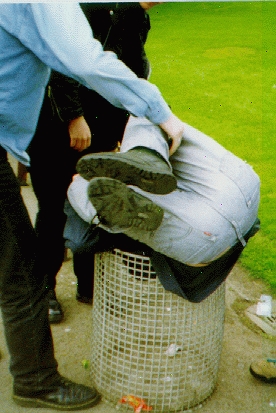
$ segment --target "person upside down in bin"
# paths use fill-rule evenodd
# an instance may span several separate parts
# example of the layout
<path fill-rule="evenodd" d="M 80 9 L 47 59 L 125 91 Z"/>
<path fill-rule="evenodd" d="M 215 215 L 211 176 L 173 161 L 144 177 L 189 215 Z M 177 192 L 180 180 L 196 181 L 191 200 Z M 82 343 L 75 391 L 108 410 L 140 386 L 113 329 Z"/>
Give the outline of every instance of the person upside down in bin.
<path fill-rule="evenodd" d="M 94 252 L 116 247 L 129 251 L 131 239 L 144 244 L 144 251 L 150 257 L 152 265 L 164 287 L 168 290 L 194 302 L 200 302 L 215 290 L 225 279 L 235 264 L 247 242 L 259 230 L 258 210 L 260 195 L 260 179 L 251 166 L 227 150 L 213 139 L 189 125 L 184 123 L 184 131 L 179 148 L 170 156 L 169 141 L 168 136 L 158 127 L 145 118 L 138 118 L 131 116 L 126 127 L 120 153 L 102 153 L 86 155 L 79 160 L 77 166 L 78 173 L 68 189 L 68 202 L 65 208 L 68 216 L 64 234 L 70 248 L 75 241 L 79 249 Z M 76 233 L 79 233 L 81 242 L 76 242 Z"/>

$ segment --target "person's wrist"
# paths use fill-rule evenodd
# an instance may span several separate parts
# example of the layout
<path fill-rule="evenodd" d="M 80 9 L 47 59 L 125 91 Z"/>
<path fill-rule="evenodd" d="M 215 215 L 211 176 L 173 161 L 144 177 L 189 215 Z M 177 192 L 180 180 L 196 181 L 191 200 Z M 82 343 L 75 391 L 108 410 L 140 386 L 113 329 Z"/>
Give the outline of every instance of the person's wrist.
<path fill-rule="evenodd" d="M 168 118 L 168 120 L 160 124 L 160 127 L 172 138 L 181 138 L 183 134 L 184 130 L 184 123 L 177 117 L 173 114 Z"/>
<path fill-rule="evenodd" d="M 170 155 L 172 155 L 178 148 L 180 146 L 184 131 L 184 123 L 178 118 L 174 115 L 172 114 L 167 121 L 159 125 L 165 132 L 168 136 L 168 140 L 167 140 L 169 148 Z"/>

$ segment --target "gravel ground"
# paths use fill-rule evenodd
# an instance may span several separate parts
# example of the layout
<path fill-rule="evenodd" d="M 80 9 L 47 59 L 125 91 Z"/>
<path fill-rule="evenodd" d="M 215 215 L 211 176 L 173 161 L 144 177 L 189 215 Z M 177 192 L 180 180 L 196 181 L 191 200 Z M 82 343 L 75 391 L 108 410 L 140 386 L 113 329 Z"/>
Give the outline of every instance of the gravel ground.
<path fill-rule="evenodd" d="M 250 323 L 244 316 L 244 309 L 257 302 L 261 294 L 267 293 L 267 289 L 262 283 L 254 281 L 237 265 L 227 280 L 225 329 L 222 354 L 219 371 L 217 386 L 211 397 L 196 409 L 189 411 L 199 411 L 203 413 L 276 413 L 276 386 L 260 383 L 252 377 L 248 370 L 250 363 L 268 352 L 273 343 L 264 336 L 259 329 Z M 65 312 L 65 319 L 61 324 L 52 326 L 56 356 L 59 363 L 59 369 L 62 374 L 76 381 L 86 384 L 91 385 L 89 369 L 84 369 L 82 361 L 91 359 L 91 307 L 77 302 L 75 298 L 76 281 L 72 269 L 72 261 L 70 257 L 64 263 L 58 277 L 57 294 Z M 40 413 L 47 413 L 53 411 L 48 409 L 28 409 L 19 407 L 13 403 L 11 398 L 12 380 L 8 370 L 9 358 L 3 335 L 3 327 L 0 317 L 0 348 L 2 355 L 0 363 L 1 380 L 0 403 L 0 413 Z M 34 219 L 36 208 L 36 201 L 31 186 L 22 188 L 23 195 L 32 219 Z M 96 413 L 105 413 L 126 412 L 125 408 L 118 409 L 114 406 L 103 400 L 96 406 L 85 411 Z M 46 250 L 44 260 L 48 259 Z M 129 412 L 134 411 L 130 407 Z"/>

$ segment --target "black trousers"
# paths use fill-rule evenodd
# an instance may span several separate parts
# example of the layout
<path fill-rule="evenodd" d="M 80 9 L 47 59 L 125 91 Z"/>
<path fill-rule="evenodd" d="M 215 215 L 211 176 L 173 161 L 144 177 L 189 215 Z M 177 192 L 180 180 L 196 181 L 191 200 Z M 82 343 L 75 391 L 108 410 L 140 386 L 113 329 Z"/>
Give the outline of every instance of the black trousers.
<path fill-rule="evenodd" d="M 48 304 L 46 300 L 45 275 L 42 267 L 37 263 L 37 246 L 36 237 L 27 211 L 21 196 L 19 184 L 7 159 L 7 155 L 4 149 L 0 146 L 0 301 L 6 341 L 10 355 L 10 370 L 14 380 L 14 386 L 20 390 L 38 391 L 54 381 L 57 377 L 57 363 L 54 357 L 52 338 L 48 320 Z"/>
<path fill-rule="evenodd" d="M 100 96 L 91 91 L 86 90 L 86 100 L 84 105 L 86 120 L 92 132 L 92 141 L 91 146 L 81 153 L 71 148 L 67 122 L 62 122 L 52 108 L 49 98 L 45 95 L 44 101 L 35 135 L 28 150 L 31 162 L 29 170 L 34 191 L 38 201 L 38 212 L 36 217 L 35 228 L 38 239 L 38 254 L 41 265 L 46 269 L 49 287 L 54 290 L 56 283 L 56 276 L 61 267 L 64 256 L 64 245 L 63 232 L 66 219 L 63 209 L 68 187 L 75 172 L 75 167 L 79 158 L 88 153 L 113 150 L 119 140 L 121 141 L 128 116 L 127 112 L 114 107 Z M 77 282 L 82 283 L 81 278 Z"/>

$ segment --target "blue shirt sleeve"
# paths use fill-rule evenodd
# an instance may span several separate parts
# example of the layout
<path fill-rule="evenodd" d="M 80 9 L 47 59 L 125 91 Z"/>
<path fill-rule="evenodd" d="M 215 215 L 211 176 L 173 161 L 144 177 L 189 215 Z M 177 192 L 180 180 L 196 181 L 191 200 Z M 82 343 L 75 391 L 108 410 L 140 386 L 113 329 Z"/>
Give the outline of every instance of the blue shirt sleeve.
<path fill-rule="evenodd" d="M 21 27 L 18 34 L 23 42 L 47 65 L 75 79 L 89 88 L 93 89 L 117 107 L 124 108 L 136 116 L 146 117 L 156 124 L 164 122 L 169 118 L 171 112 L 167 104 L 162 97 L 158 88 L 147 81 L 139 78 L 112 52 L 104 52 L 100 43 L 94 38 L 90 27 L 78 3 L 65 4 L 34 3 L 28 6 L 26 15 L 27 19 L 22 20 Z M 33 29 L 30 37 L 30 25 Z M 30 19 L 31 25 L 27 24 Z"/>

